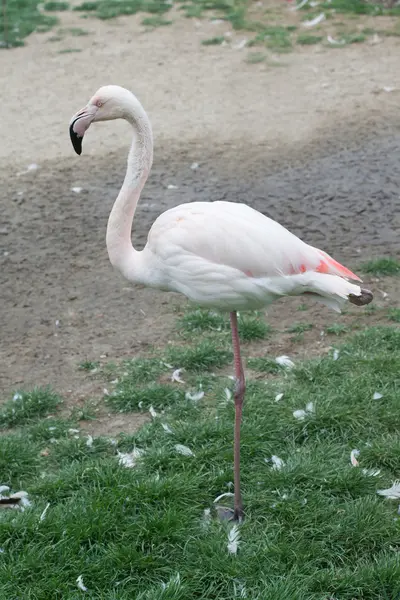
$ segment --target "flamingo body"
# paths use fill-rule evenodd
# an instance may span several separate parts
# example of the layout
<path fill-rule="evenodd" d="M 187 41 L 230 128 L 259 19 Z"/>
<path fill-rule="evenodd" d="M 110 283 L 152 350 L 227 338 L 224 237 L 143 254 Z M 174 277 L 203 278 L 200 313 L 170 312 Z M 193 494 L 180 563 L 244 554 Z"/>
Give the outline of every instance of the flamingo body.
<path fill-rule="evenodd" d="M 349 283 L 344 277 L 358 278 L 324 252 L 306 244 L 278 223 L 244 204 L 219 201 L 186 203 L 168 210 L 159 216 L 149 232 L 147 245 L 142 253 L 143 270 L 142 283 L 150 286 L 182 293 L 198 304 L 226 311 L 239 310 L 252 310 L 262 308 L 282 296 L 309 294 L 339 311 L 341 304 L 347 300 L 349 294 L 360 294 L 359 286 Z"/>

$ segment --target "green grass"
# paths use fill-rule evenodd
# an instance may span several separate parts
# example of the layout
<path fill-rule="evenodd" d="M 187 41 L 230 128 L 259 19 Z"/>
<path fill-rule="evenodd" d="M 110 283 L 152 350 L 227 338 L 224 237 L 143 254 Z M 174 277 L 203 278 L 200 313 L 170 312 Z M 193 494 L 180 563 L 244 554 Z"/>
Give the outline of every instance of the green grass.
<path fill-rule="evenodd" d="M 61 401 L 60 397 L 48 388 L 36 388 L 29 392 L 16 391 L 12 399 L 1 405 L 0 416 L 0 428 L 8 428 L 18 426 L 53 412 Z"/>
<path fill-rule="evenodd" d="M 269 49 L 279 53 L 287 52 L 292 49 L 292 44 L 291 35 L 292 28 L 284 26 L 264 26 L 248 44 L 248 46 L 260 45 L 261 44 L 265 46 Z"/>
<path fill-rule="evenodd" d="M 44 10 L 51 12 L 52 11 L 56 12 L 59 11 L 64 11 L 69 10 L 70 6 L 69 3 L 65 2 L 50 0 L 52 1 L 45 2 L 43 6 Z"/>
<path fill-rule="evenodd" d="M 163 17 L 159 15 L 154 15 L 156 16 L 147 17 L 142 20 L 142 25 L 154 28 L 162 26 L 166 26 L 172 24 L 172 20 L 168 20 Z"/>
<path fill-rule="evenodd" d="M 213 340 L 205 339 L 199 342 L 197 346 L 191 347 L 171 346 L 167 351 L 165 355 L 167 361 L 177 368 L 195 372 L 208 371 L 212 369 L 218 369 L 231 362 L 232 358 L 232 353 L 230 347 L 228 349 L 225 345 L 218 347 Z"/>
<path fill-rule="evenodd" d="M 262 52 L 250 52 L 246 57 L 246 62 L 250 64 L 257 64 L 265 61 L 266 59 L 266 55 Z"/>
<path fill-rule="evenodd" d="M 384 15 L 393 15 L 400 14 L 400 8 L 396 7 L 389 9 L 382 4 L 378 3 L 368 2 L 365 0 L 333 0 L 325 2 L 320 5 L 322 8 L 335 11 L 337 13 L 344 13 L 359 15 L 373 15 L 377 16 Z"/>
<path fill-rule="evenodd" d="M 0 49 L 24 45 L 24 39 L 34 31 L 43 32 L 50 30 L 57 22 L 57 18 L 54 16 L 46 15 L 38 10 L 39 0 L 6 0 L 0 13 Z"/>
<path fill-rule="evenodd" d="M 388 316 L 389 320 L 395 322 L 400 323 L 400 308 L 393 308 L 388 310 Z"/>
<path fill-rule="evenodd" d="M 0 532 L 0 595 L 6 599 L 82 598 L 136 599 L 227 600 L 243 597 L 259 600 L 394 599 L 400 595 L 400 564 L 397 556 L 400 528 L 397 512 L 398 503 L 379 497 L 375 491 L 390 486 L 398 476 L 400 413 L 400 331 L 395 327 L 374 327 L 361 332 L 342 345 L 337 361 L 330 356 L 299 364 L 291 371 L 279 370 L 273 379 L 249 381 L 242 432 L 242 473 L 246 518 L 241 526 L 238 556 L 227 553 L 227 526 L 213 517 L 204 522 L 204 510 L 213 508 L 213 498 L 229 489 L 232 478 L 232 440 L 234 408 L 223 392 L 227 380 L 221 377 L 207 378 L 205 402 L 188 402 L 184 396 L 188 385 L 176 383 L 164 384 L 160 404 L 166 412 L 134 434 L 119 436 L 116 447 L 105 438 L 95 438 L 91 445 L 82 433 L 76 438 L 68 432 L 72 423 L 55 418 L 39 420 L 0 437 L 0 469 L 3 483 L 28 492 L 33 506 L 23 511 L 3 511 Z M 155 386 L 145 382 L 156 363 L 131 366 L 131 388 Z M 135 446 L 144 451 L 134 470 L 119 466 L 117 452 L 130 452 Z M 301 422 L 291 413 L 312 401 L 316 411 Z M 274 470 L 266 460 L 275 454 L 286 463 L 282 470 Z M 360 468 L 350 466 L 350 450 L 358 447 Z M 194 456 L 184 456 L 175 451 L 177 443 L 189 447 Z M 382 469 L 377 478 L 363 474 L 363 469 Z M 86 594 L 76 588 L 79 574 L 88 590 Z M 253 359 L 252 364 L 261 373 L 264 359 Z M 156 406 L 157 394 L 153 389 L 147 400 Z M 372 400 L 376 390 L 384 396 L 379 400 Z M 127 374 L 126 362 L 116 369 Z M 279 392 L 284 394 L 279 403 L 274 400 Z M 160 423 L 167 423 L 171 432 L 166 432 Z M 168 397 L 165 387 L 177 393 Z M 39 518 L 49 502 L 45 518 Z M 218 343 L 220 331 L 212 334 Z M 191 356 L 199 355 L 198 345 Z"/>
<path fill-rule="evenodd" d="M 225 37 L 223 36 L 216 36 L 214 37 L 202 40 L 201 43 L 201 44 L 206 46 L 211 45 L 220 45 L 225 41 Z"/>
<path fill-rule="evenodd" d="M 201 309 L 196 310 L 187 312 L 183 317 L 178 320 L 178 326 L 185 337 L 192 337 L 194 333 L 205 333 L 216 332 L 231 336 L 229 317 L 220 313 Z M 239 314 L 238 319 L 238 329 L 241 340 L 244 342 L 267 338 L 271 333 L 271 327 L 260 318 L 257 312 L 251 313 Z"/>
<path fill-rule="evenodd" d="M 334 323 L 324 328 L 325 332 L 330 335 L 334 335 L 339 336 L 344 334 L 348 332 L 349 330 L 347 326 L 343 324 L 339 323 Z"/>
<path fill-rule="evenodd" d="M 323 26 L 319 27 L 315 33 L 300 33 L 296 36 L 297 25 L 286 25 L 285 12 L 275 14 L 271 23 L 270 10 L 258 11 L 258 15 L 249 15 L 249 3 L 244 0 L 178 0 L 178 4 L 186 17 L 203 18 L 218 18 L 227 21 L 234 30 L 241 30 L 254 33 L 252 39 L 247 42 L 248 46 L 261 45 L 275 53 L 283 53 L 291 51 L 295 45 L 309 45 L 322 42 L 325 36 L 322 32 Z M 44 14 L 40 8 L 38 0 L 4 0 L 6 16 L 0 15 L 0 47 L 9 47 L 22 45 L 25 37 L 34 31 L 48 31 L 57 21 L 56 17 Z M 139 13 L 149 13 L 153 16 L 143 17 L 142 24 L 150 29 L 171 24 L 163 15 L 169 11 L 172 5 L 171 0 L 87 0 L 72 9 L 84 13 L 83 18 L 92 15 L 102 19 L 112 19 L 122 15 L 133 15 Z M 362 0 L 327 0 L 317 8 L 324 11 L 328 19 L 334 19 L 337 14 L 347 14 L 343 21 L 365 14 L 380 16 L 400 14 L 400 7 L 396 6 L 390 9 Z M 338 45 L 327 45 L 332 48 L 342 47 L 349 44 L 362 42 L 375 31 L 384 35 L 399 35 L 396 25 L 392 31 L 381 32 L 379 28 L 366 28 L 361 32 L 336 32 L 343 43 Z M 51 0 L 42 5 L 45 11 L 59 12 L 68 10 L 70 6 L 68 2 Z M 249 63 L 260 63 L 268 58 L 262 53 L 251 53 L 244 59 Z M 221 45 L 225 40 L 225 36 L 218 35 L 201 41 L 202 45 Z M 315 9 L 307 4 L 297 15 L 309 19 L 318 14 Z M 61 52 L 80 51 L 76 49 L 68 49 Z M 270 66 L 281 66 L 277 63 L 269 63 Z M 347 23 L 336 23 L 339 28 Z"/>
<path fill-rule="evenodd" d="M 400 263 L 397 259 L 389 257 L 384 257 L 372 260 L 371 260 L 361 265 L 361 270 L 365 273 L 377 276 L 385 276 L 400 275 Z"/>
<path fill-rule="evenodd" d="M 301 45 L 312 45 L 320 43 L 323 39 L 323 36 L 302 33 L 297 36 L 297 43 Z"/>
<path fill-rule="evenodd" d="M 288 328 L 288 332 L 292 333 L 301 334 L 312 329 L 314 324 L 310 323 L 305 323 L 301 322 L 299 323 L 295 323 Z"/>
<path fill-rule="evenodd" d="M 59 54 L 78 53 L 82 51 L 83 50 L 76 48 L 66 48 L 68 49 L 63 49 L 58 51 Z"/>
<path fill-rule="evenodd" d="M 75 10 L 93 12 L 99 19 L 111 19 L 123 15 L 132 15 L 141 12 L 146 12 L 154 14 L 161 15 L 168 11 L 171 6 L 166 0 L 100 0 L 96 2 L 84 2 L 75 8 Z"/>

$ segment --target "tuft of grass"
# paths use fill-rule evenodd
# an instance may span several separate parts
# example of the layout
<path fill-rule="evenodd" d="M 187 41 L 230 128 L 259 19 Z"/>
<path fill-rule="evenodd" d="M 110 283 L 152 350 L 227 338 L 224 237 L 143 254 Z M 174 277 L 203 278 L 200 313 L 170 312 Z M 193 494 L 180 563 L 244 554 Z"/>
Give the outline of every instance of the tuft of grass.
<path fill-rule="evenodd" d="M 99 368 L 100 364 L 98 361 L 94 361 L 86 360 L 87 361 L 82 361 L 79 365 L 79 369 L 87 371 L 93 371 L 98 368 Z"/>
<path fill-rule="evenodd" d="M 266 26 L 251 40 L 247 44 L 249 47 L 260 44 L 264 44 L 268 48 L 277 52 L 286 52 L 290 51 L 292 47 L 292 43 L 290 35 L 291 31 L 288 27 L 280 26 Z"/>
<path fill-rule="evenodd" d="M 172 346 L 167 350 L 165 355 L 168 362 L 173 364 L 177 368 L 182 368 L 188 371 L 197 372 L 220 368 L 232 361 L 232 351 L 224 348 L 217 347 L 214 341 L 207 339 L 200 342 L 196 347 L 184 347 Z"/>
<path fill-rule="evenodd" d="M 250 341 L 267 338 L 271 333 L 271 327 L 261 320 L 256 316 L 243 316 L 241 313 L 238 319 L 238 330 L 240 339 L 244 341 Z"/>
<path fill-rule="evenodd" d="M 296 42 L 301 45 L 312 45 L 320 43 L 323 40 L 323 36 L 303 33 L 297 36 Z"/>
<path fill-rule="evenodd" d="M 344 334 L 348 332 L 348 328 L 346 325 L 338 323 L 333 323 L 325 328 L 325 330 L 327 334 L 339 336 Z"/>
<path fill-rule="evenodd" d="M 2 405 L 0 415 L 0 427 L 5 428 L 9 428 L 21 425 L 44 416 L 54 411 L 62 399 L 49 388 L 34 388 L 31 392 L 21 391 L 17 391 L 11 400 Z"/>
<path fill-rule="evenodd" d="M 216 36 L 214 37 L 202 40 L 201 43 L 201 44 L 206 46 L 211 45 L 220 45 L 225 41 L 225 37 L 223 36 Z"/>
<path fill-rule="evenodd" d="M 78 5 L 73 8 L 74 11 L 81 11 L 90 12 L 95 11 L 97 10 L 99 6 L 99 2 L 97 1 L 85 1 Z"/>
<path fill-rule="evenodd" d="M 150 384 L 146 386 L 138 387 L 128 375 L 120 383 L 117 387 L 114 393 L 106 398 L 107 403 L 115 410 L 122 412 L 128 412 L 141 409 L 147 410 L 152 406 L 156 409 L 163 409 L 183 401 L 185 396 L 184 388 L 175 386 L 162 384 Z"/>
<path fill-rule="evenodd" d="M 39 0 L 3 0 L 3 10 L 0 11 L 0 48 L 9 48 L 24 45 L 24 39 L 34 31 L 43 32 L 49 31 L 58 21 L 56 17 L 43 14 L 38 8 L 39 4 Z"/>
<path fill-rule="evenodd" d="M 259 372 L 264 373 L 275 374 L 283 370 L 282 368 L 274 359 L 262 357 L 257 357 L 253 358 L 247 358 L 247 366 L 252 369 Z"/>
<path fill-rule="evenodd" d="M 79 27 L 71 27 L 67 28 L 61 28 L 57 31 L 58 35 L 71 35 L 75 37 L 87 36 L 89 33 L 88 31 Z"/>
<path fill-rule="evenodd" d="M 209 333 L 213 332 L 230 333 L 230 322 L 228 317 L 217 312 L 201 309 L 187 312 L 183 317 L 178 320 L 178 325 L 181 330 L 186 333 Z M 238 315 L 238 328 L 240 339 L 245 342 L 259 339 L 263 339 L 269 336 L 271 332 L 270 326 L 260 319 L 257 312 Z"/>
<path fill-rule="evenodd" d="M 291 333 L 301 334 L 312 329 L 313 328 L 313 324 L 309 323 L 299 322 L 300 323 L 295 323 L 288 328 L 288 332 Z"/>
<path fill-rule="evenodd" d="M 154 15 L 156 16 L 147 17 L 142 20 L 142 25 L 154 28 L 162 26 L 166 26 L 172 24 L 172 20 L 168 20 L 163 17 L 159 15 Z"/>
<path fill-rule="evenodd" d="M 362 33 L 354 32 L 353 33 L 349 33 L 342 35 L 341 39 L 346 43 L 344 44 L 351 44 L 364 42 L 366 40 L 366 36 Z"/>
<path fill-rule="evenodd" d="M 263 62 L 266 60 L 266 56 L 264 53 L 260 52 L 250 52 L 246 57 L 246 62 L 250 64 L 255 64 Z"/>
<path fill-rule="evenodd" d="M 400 308 L 390 308 L 388 312 L 388 319 L 391 321 L 398 323 L 400 323 Z"/>
<path fill-rule="evenodd" d="M 384 257 L 372 260 L 371 260 L 361 265 L 360 269 L 365 273 L 377 276 L 385 276 L 400 275 L 400 263 L 397 259 L 389 257 Z"/>
<path fill-rule="evenodd" d="M 328 0 L 320 5 L 322 9 L 332 10 L 339 14 L 344 13 L 350 13 L 358 15 L 373 15 L 377 16 L 387 14 L 398 14 L 397 7 L 389 9 L 386 8 L 381 4 L 370 2 L 363 0 L 332 0 Z"/>
<path fill-rule="evenodd" d="M 221 331 L 226 330 L 229 326 L 228 319 L 220 313 L 203 309 L 197 309 L 197 310 L 186 312 L 182 318 L 178 320 L 178 326 L 189 333 L 201 333 L 215 331 Z"/>
<path fill-rule="evenodd" d="M 157 15 L 161 15 L 167 12 L 171 6 L 167 0 L 100 0 L 96 2 L 84 2 L 75 8 L 74 10 L 94 12 L 97 17 L 105 20 L 115 18 L 121 15 L 132 15 L 141 12 L 146 12 Z"/>
<path fill-rule="evenodd" d="M 63 49 L 58 52 L 60 54 L 77 53 L 81 52 L 83 50 L 76 48 L 66 48 L 68 49 Z"/>
<path fill-rule="evenodd" d="M 154 382 L 159 376 L 163 372 L 168 368 L 164 364 L 159 358 L 139 358 L 132 360 L 123 362 L 124 377 L 128 377 L 135 385 Z"/>
<path fill-rule="evenodd" d="M 44 3 L 43 7 L 44 9 L 45 10 L 50 12 L 65 11 L 69 10 L 70 6 L 69 3 L 61 1 L 50 0 L 50 1 Z"/>

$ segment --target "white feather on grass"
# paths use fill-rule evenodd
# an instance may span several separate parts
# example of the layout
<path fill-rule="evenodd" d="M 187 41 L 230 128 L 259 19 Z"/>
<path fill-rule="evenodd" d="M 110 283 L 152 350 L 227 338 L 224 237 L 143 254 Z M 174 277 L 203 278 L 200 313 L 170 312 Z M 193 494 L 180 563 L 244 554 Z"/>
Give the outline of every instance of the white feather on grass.
<path fill-rule="evenodd" d="M 215 504 L 219 502 L 222 499 L 226 497 L 234 497 L 234 493 L 230 492 L 225 492 L 216 497 L 213 502 Z"/>
<path fill-rule="evenodd" d="M 352 449 L 350 455 L 350 461 L 353 467 L 358 467 L 359 465 L 357 458 L 360 454 L 360 451 L 357 449 Z"/>
<path fill-rule="evenodd" d="M 181 374 L 183 370 L 184 369 L 180 368 L 175 370 L 174 370 L 171 376 L 171 381 L 183 384 L 185 383 L 183 379 L 181 378 Z"/>
<path fill-rule="evenodd" d="M 87 436 L 86 446 L 88 447 L 92 447 L 93 445 L 93 437 L 90 435 Z"/>
<path fill-rule="evenodd" d="M 379 393 L 380 392 L 375 392 L 373 395 L 373 400 L 378 400 L 382 398 L 383 398 L 383 394 Z"/>
<path fill-rule="evenodd" d="M 177 452 L 182 455 L 187 456 L 195 456 L 191 449 L 188 447 L 184 445 L 180 444 L 176 444 L 175 447 L 176 452 Z"/>
<path fill-rule="evenodd" d="M 381 490 L 377 490 L 377 494 L 378 494 L 387 498 L 387 499 L 398 500 L 400 499 L 400 481 L 396 480 L 390 488 Z"/>
<path fill-rule="evenodd" d="M 84 592 L 88 591 L 87 587 L 85 586 L 83 582 L 83 578 L 80 574 L 76 580 L 76 584 L 79 590 L 83 591 Z"/>
<path fill-rule="evenodd" d="M 295 366 L 294 362 L 287 356 L 285 355 L 283 355 L 276 358 L 275 361 L 277 364 L 285 368 L 290 369 L 294 368 Z"/>
<path fill-rule="evenodd" d="M 149 410 L 150 414 L 153 419 L 157 417 L 157 413 L 152 405 L 149 408 Z"/>
<path fill-rule="evenodd" d="M 210 524 L 211 520 L 211 510 L 208 508 L 207 508 L 203 510 L 202 525 L 204 528 L 208 528 Z"/>
<path fill-rule="evenodd" d="M 301 22 L 304 27 L 311 28 L 319 24 L 325 20 L 326 19 L 325 14 L 326 13 L 321 13 L 313 19 Z"/>
<path fill-rule="evenodd" d="M 293 411 L 293 416 L 298 420 L 303 420 L 305 419 L 307 415 L 306 411 L 302 409 L 298 409 L 298 410 Z"/>
<path fill-rule="evenodd" d="M 306 417 L 311 415 L 315 413 L 315 407 L 313 402 L 308 402 L 306 405 L 305 410 L 301 409 L 300 409 L 293 411 L 293 416 L 298 420 L 305 420 Z"/>
<path fill-rule="evenodd" d="M 345 44 L 345 40 L 337 40 L 333 38 L 331 37 L 333 36 L 328 35 L 327 38 L 328 43 L 329 43 L 332 45 L 341 45 Z"/>
<path fill-rule="evenodd" d="M 304 6 L 306 5 L 309 0 L 303 0 L 298 4 L 297 4 L 289 10 L 296 11 L 300 9 Z"/>
<path fill-rule="evenodd" d="M 282 393 L 280 393 L 276 395 L 274 399 L 275 402 L 278 402 L 283 398 L 284 394 Z"/>
<path fill-rule="evenodd" d="M 135 447 L 130 453 L 122 453 L 117 451 L 119 459 L 119 464 L 127 468 L 134 468 L 139 460 L 144 454 L 144 450 Z"/>
<path fill-rule="evenodd" d="M 189 392 L 189 391 L 185 393 L 185 399 L 188 401 L 197 402 L 203 398 L 205 394 L 204 391 L 200 390 L 196 392 Z"/>
<path fill-rule="evenodd" d="M 272 469 L 277 470 L 281 470 L 285 465 L 284 461 L 279 457 L 275 455 L 272 455 L 271 459 L 272 465 Z"/>
<path fill-rule="evenodd" d="M 236 555 L 237 553 L 240 542 L 240 533 L 238 525 L 233 525 L 229 531 L 228 534 L 228 541 L 227 548 L 229 553 L 232 554 Z"/>
<path fill-rule="evenodd" d="M 173 434 L 173 432 L 169 426 L 167 425 L 169 424 L 161 423 L 162 427 L 166 433 L 171 434 Z"/>
<path fill-rule="evenodd" d="M 179 571 L 176 575 L 171 577 L 167 583 L 163 582 L 161 584 L 162 589 L 165 590 L 172 590 L 174 587 L 177 592 L 181 586 L 180 573 L 179 575 Z"/>
<path fill-rule="evenodd" d="M 39 522 L 41 522 L 45 519 L 46 515 L 47 512 L 50 506 L 50 502 L 49 504 L 48 502 L 45 508 L 41 514 L 39 520 Z"/>
<path fill-rule="evenodd" d="M 230 389 L 229 388 L 225 388 L 224 390 L 226 399 L 228 403 L 230 401 L 232 397 L 232 393 Z"/>
<path fill-rule="evenodd" d="M 364 468 L 363 470 L 362 468 L 362 473 L 367 476 L 375 477 L 378 476 L 381 472 L 381 470 L 379 469 L 368 469 Z"/>

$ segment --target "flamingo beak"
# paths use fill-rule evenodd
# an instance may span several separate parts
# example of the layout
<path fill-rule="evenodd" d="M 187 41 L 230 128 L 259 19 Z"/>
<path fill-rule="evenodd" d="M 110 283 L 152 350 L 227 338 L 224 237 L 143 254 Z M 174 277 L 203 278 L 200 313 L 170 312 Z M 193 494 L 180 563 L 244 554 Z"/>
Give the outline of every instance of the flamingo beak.
<path fill-rule="evenodd" d="M 86 131 L 94 120 L 98 107 L 90 104 L 85 107 L 73 116 L 70 122 L 69 129 L 71 141 L 75 151 L 79 156 L 82 152 L 82 141 Z"/>

